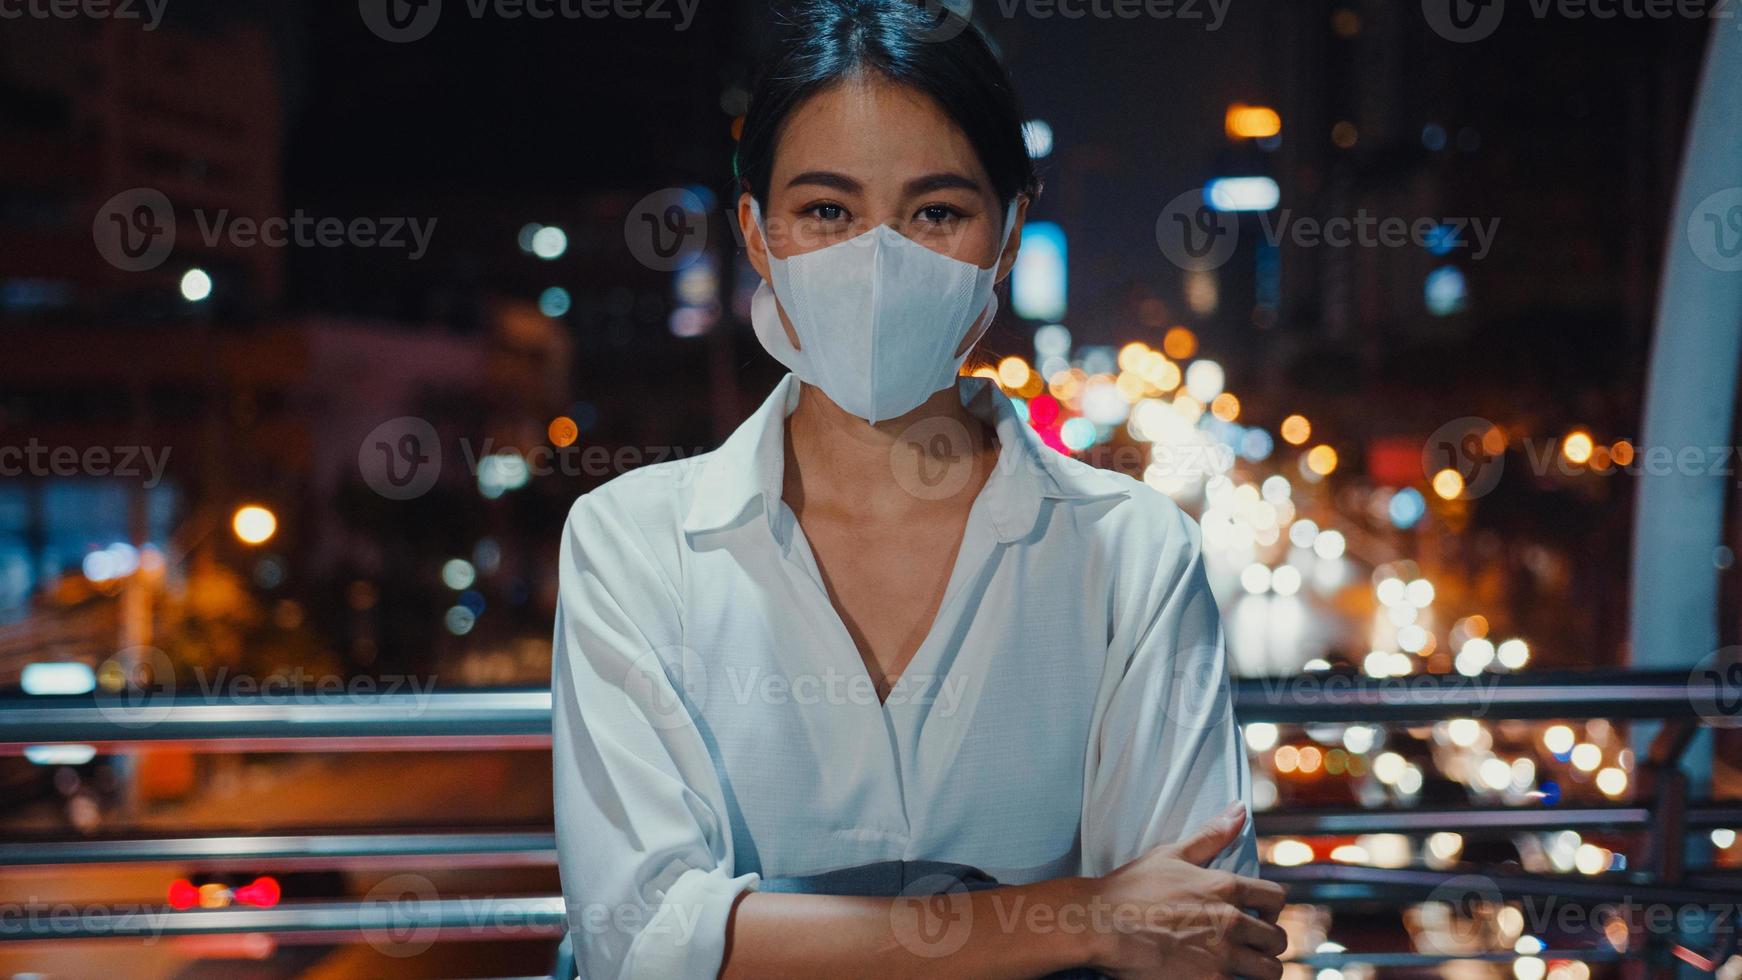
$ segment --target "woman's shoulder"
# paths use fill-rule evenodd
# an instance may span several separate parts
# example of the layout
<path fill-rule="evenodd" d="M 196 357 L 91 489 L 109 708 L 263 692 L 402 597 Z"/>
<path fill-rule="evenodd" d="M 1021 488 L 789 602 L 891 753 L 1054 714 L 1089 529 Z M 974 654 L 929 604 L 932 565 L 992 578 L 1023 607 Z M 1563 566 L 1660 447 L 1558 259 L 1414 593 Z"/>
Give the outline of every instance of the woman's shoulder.
<path fill-rule="evenodd" d="M 1057 483 L 1073 497 L 1090 501 L 1106 501 L 1106 505 L 1083 508 L 1081 526 L 1122 550 L 1145 554 L 1153 562 L 1159 548 L 1166 552 L 1177 551 L 1189 557 L 1202 548 L 1199 523 L 1170 496 L 1141 480 L 1120 471 L 1099 467 L 1068 456 L 1053 462 Z"/>
<path fill-rule="evenodd" d="M 580 543 L 601 546 L 608 542 L 631 543 L 655 552 L 665 552 L 677 539 L 694 493 L 697 476 L 710 453 L 648 464 L 625 471 L 575 498 L 567 516 L 567 533 Z"/>

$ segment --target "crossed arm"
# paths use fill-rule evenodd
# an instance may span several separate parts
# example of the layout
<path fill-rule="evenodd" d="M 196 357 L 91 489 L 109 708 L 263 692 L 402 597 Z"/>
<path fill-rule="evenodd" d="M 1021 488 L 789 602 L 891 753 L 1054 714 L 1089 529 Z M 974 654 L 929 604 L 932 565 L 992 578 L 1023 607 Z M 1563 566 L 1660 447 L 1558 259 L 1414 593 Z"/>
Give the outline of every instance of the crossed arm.
<path fill-rule="evenodd" d="M 1181 843 L 1159 847 L 1106 876 L 1058 878 L 1027 885 L 951 893 L 931 899 L 799 895 L 748 892 L 741 895 L 730 914 L 721 980 L 833 977 L 1011 980 L 1084 967 L 1123 980 L 1221 976 L 1279 979 L 1286 938 L 1276 921 L 1285 897 L 1280 885 L 1203 866 L 1237 842 L 1246 817 L 1243 806 L 1229 811 Z"/>

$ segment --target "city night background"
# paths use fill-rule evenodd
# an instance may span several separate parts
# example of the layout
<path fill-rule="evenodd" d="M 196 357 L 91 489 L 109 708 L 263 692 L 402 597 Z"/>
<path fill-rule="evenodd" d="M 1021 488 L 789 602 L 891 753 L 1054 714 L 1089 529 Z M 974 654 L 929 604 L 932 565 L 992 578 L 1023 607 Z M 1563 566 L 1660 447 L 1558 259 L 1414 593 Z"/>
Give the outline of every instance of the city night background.
<path fill-rule="evenodd" d="M 757 280 L 737 241 L 731 153 L 771 14 L 763 2 L 692 0 L 629 5 L 175 0 L 89 5 L 0 0 L 0 700 L 127 697 L 134 708 L 216 696 L 273 703 L 548 686 L 560 527 L 574 498 L 632 467 L 711 450 L 760 402 L 784 372 L 754 341 L 747 308 Z M 1640 659 L 1628 633 L 1648 370 L 1678 185 L 1709 39 L 1738 25 L 1704 8 L 1613 4 L 1614 18 L 1513 0 L 1498 23 L 1446 26 L 1429 0 L 1200 0 L 1147 6 L 981 2 L 973 11 L 1015 77 L 1043 182 L 998 320 L 969 369 L 995 377 L 1053 448 L 1146 480 L 1199 519 L 1236 674 L 1243 679 L 1492 680 L 1673 666 L 1686 677 L 1712 646 L 1672 663 Z M 427 896 L 554 896 L 559 886 L 548 844 L 461 854 L 54 859 L 30 854 L 62 843 L 267 835 L 547 833 L 552 819 L 548 737 L 410 742 L 352 735 L 323 744 L 83 741 L 0 744 L 0 977 L 540 977 L 550 971 L 561 928 L 535 916 L 440 932 L 251 930 L 133 937 L 17 936 L 28 908 L 155 909 L 164 915 Z M 1467 869 L 1621 882 L 1651 862 L 1647 817 L 1478 832 L 1459 810 L 1643 807 L 1646 729 L 1616 715 L 1445 718 L 1379 724 L 1329 705 L 1305 724 L 1247 720 L 1263 858 L 1269 868 Z M 1290 966 L 1293 978 L 1634 976 L 1647 933 L 1622 918 L 1551 936 L 1510 907 L 1334 900 L 1290 905 L 1291 954 L 1469 952 L 1466 960 Z M 1695 741 L 1691 798 L 1730 808 L 1689 834 L 1688 861 L 1712 888 L 1742 892 L 1742 745 L 1725 702 L 1718 731 Z M 1386 807 L 1445 812 L 1443 824 L 1336 831 L 1262 820 Z M 1738 643 L 1737 532 L 1730 519 L 1706 562 L 1719 587 L 1719 644 Z"/>

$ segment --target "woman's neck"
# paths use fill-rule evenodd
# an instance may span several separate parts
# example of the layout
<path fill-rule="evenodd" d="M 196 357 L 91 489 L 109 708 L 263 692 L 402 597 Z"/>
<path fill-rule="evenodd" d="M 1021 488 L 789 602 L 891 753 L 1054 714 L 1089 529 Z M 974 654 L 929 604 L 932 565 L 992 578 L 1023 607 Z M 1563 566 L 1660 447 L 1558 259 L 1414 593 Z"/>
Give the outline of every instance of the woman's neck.
<path fill-rule="evenodd" d="M 800 515 L 806 508 L 870 523 L 902 520 L 917 511 L 970 506 L 997 462 L 997 446 L 994 431 L 962 405 L 955 385 L 935 393 L 917 408 L 903 416 L 873 424 L 840 408 L 814 386 L 803 385 L 798 404 L 786 420 L 783 498 Z"/>

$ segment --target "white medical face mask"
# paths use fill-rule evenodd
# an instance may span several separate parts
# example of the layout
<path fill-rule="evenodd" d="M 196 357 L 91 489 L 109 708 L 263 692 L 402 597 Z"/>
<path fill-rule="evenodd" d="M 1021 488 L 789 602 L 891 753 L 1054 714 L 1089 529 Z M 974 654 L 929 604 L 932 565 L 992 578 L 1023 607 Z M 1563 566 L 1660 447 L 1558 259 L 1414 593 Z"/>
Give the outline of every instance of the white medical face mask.
<path fill-rule="evenodd" d="M 815 385 L 844 410 L 874 423 L 911 412 L 932 394 L 953 384 L 967 353 L 955 353 L 974 326 L 996 314 L 993 288 L 998 262 L 985 269 L 935 252 L 882 223 L 859 237 L 781 260 L 769 252 L 771 282 L 762 282 L 752 302 L 752 324 L 762 346 L 806 384 Z M 1013 228 L 1017 202 L 1013 199 L 1005 216 L 1000 256 Z M 797 334 L 799 346 L 795 349 L 782 326 L 776 296 Z M 758 226 L 763 226 L 759 208 L 753 198 L 752 207 Z"/>

